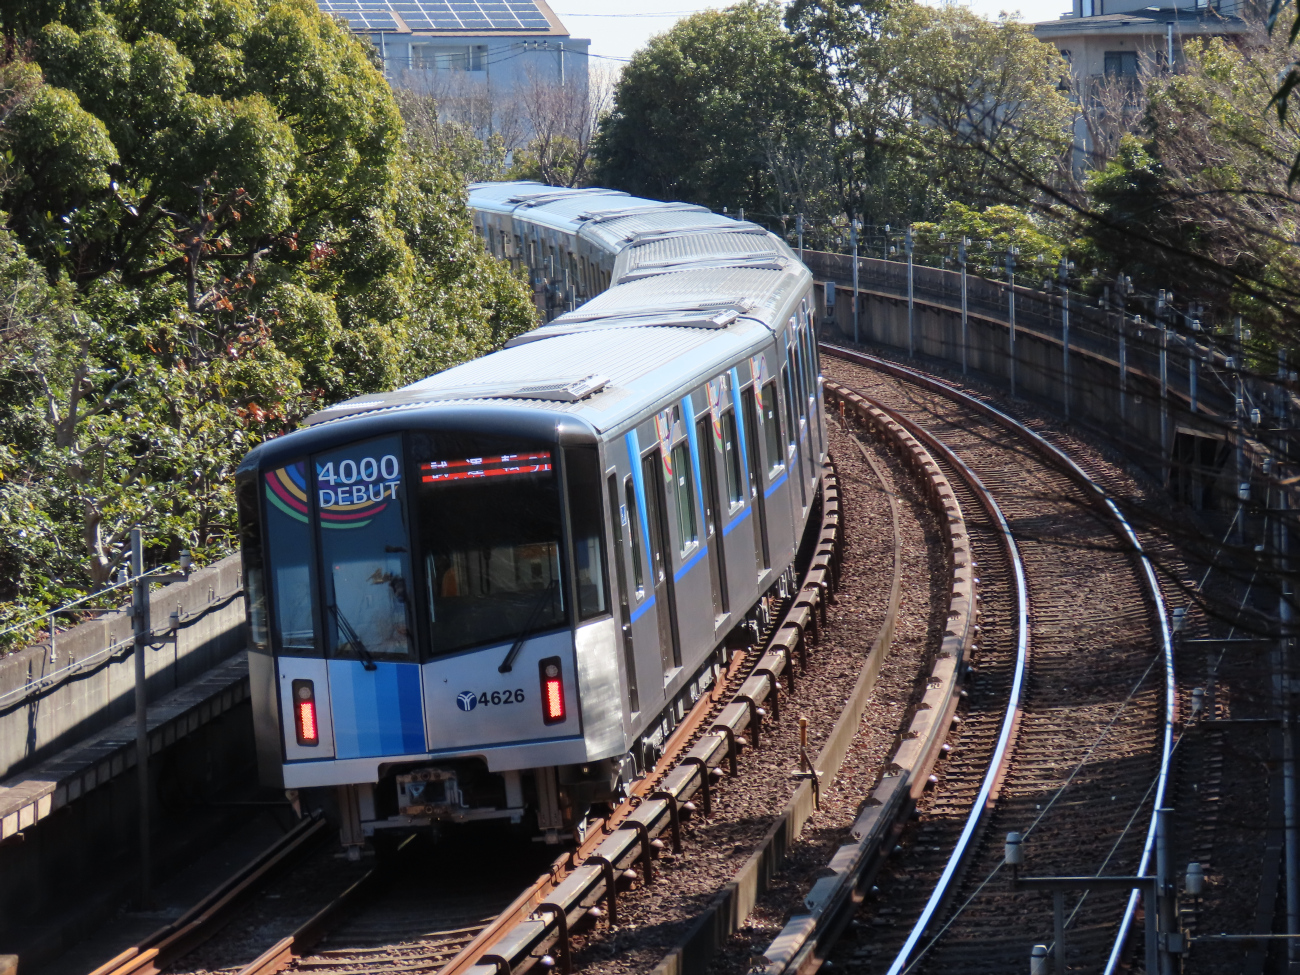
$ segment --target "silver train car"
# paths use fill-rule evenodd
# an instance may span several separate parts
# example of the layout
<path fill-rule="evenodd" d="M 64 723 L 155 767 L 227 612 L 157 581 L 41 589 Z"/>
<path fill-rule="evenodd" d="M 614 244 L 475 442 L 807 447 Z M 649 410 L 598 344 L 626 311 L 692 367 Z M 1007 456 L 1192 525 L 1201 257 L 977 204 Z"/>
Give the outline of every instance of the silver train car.
<path fill-rule="evenodd" d="M 774 596 L 791 583 L 796 553 L 817 500 L 826 447 L 810 274 L 784 242 L 759 227 L 688 205 L 659 203 L 598 189 L 566 190 L 526 182 L 472 185 L 475 225 L 494 253 L 529 271 L 544 324 L 491 354 L 390 393 L 359 397 L 317 413 L 298 431 L 257 447 L 241 463 L 236 480 L 248 609 L 251 684 L 261 780 L 339 816 L 345 844 L 356 850 L 368 838 L 479 820 L 505 819 L 552 841 L 582 835 L 588 815 L 652 766 L 668 733 L 725 666 L 727 647 L 751 643 Z"/>

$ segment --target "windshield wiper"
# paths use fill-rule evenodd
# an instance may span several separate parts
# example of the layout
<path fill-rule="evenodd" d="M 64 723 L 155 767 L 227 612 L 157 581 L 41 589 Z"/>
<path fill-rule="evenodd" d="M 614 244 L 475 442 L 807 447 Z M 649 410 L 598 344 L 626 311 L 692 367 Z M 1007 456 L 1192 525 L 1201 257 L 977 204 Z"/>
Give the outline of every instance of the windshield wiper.
<path fill-rule="evenodd" d="M 334 617 L 336 624 L 348 642 L 356 651 L 362 660 L 364 671 L 377 671 L 377 665 L 373 657 L 365 647 L 359 636 L 335 603 L 331 602 L 328 607 Z"/>
<path fill-rule="evenodd" d="M 505 659 L 498 669 L 500 673 L 511 673 L 513 663 L 521 649 L 526 639 L 534 629 L 537 620 L 545 606 L 551 599 L 557 587 L 557 583 L 554 579 L 543 592 L 541 597 L 536 601 L 531 610 L 527 621 L 515 639 Z"/>

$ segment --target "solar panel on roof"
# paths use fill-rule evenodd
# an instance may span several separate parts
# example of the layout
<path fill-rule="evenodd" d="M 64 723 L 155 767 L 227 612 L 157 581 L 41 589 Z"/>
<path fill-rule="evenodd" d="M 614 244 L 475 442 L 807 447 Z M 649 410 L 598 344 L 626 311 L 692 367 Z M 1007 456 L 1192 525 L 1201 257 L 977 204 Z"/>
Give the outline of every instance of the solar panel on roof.
<path fill-rule="evenodd" d="M 550 25 L 533 0 L 455 0 L 451 4 L 434 0 L 317 0 L 319 8 L 327 14 L 345 17 L 354 30 L 377 30 L 394 31 L 399 29 L 398 16 L 411 30 L 547 30 Z"/>

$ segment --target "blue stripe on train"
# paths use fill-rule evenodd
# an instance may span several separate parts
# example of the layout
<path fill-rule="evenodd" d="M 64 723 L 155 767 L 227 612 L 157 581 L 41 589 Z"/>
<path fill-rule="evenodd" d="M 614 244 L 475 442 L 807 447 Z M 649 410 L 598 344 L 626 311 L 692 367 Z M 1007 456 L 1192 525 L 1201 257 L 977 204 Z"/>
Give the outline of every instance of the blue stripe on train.
<path fill-rule="evenodd" d="M 649 595 L 643 604 L 632 612 L 630 618 L 630 622 L 634 622 L 639 619 L 642 615 L 654 605 L 656 601 L 654 595 Z"/>
<path fill-rule="evenodd" d="M 748 518 L 752 509 L 751 507 L 746 507 L 742 514 L 733 519 L 729 524 L 725 526 L 722 532 L 724 537 L 727 535 L 747 518 Z"/>
<path fill-rule="evenodd" d="M 341 759 L 424 753 L 425 748 L 419 666 L 414 664 L 377 662 L 375 671 L 366 671 L 361 661 L 352 660 L 332 660 L 328 662 L 331 700 L 337 758 Z"/>
<path fill-rule="evenodd" d="M 707 545 L 701 545 L 699 549 L 674 575 L 674 582 L 680 582 L 683 577 L 700 561 L 707 552 Z"/>

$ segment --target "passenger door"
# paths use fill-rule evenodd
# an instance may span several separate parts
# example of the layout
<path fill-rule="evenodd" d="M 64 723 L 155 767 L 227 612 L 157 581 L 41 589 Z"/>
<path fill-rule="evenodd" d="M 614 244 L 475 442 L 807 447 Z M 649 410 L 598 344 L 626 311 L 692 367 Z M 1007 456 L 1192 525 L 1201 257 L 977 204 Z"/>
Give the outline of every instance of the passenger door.
<path fill-rule="evenodd" d="M 643 459 L 643 482 L 646 493 L 648 530 L 652 550 L 650 554 L 651 570 L 659 628 L 661 654 L 664 674 L 681 665 L 681 656 L 673 574 L 670 554 L 672 550 L 670 538 L 662 452 L 657 449 Z"/>
<path fill-rule="evenodd" d="M 708 555 L 715 621 L 722 619 L 729 611 L 726 584 L 725 557 L 719 525 L 719 514 L 718 480 L 716 474 L 716 452 L 711 414 L 705 414 L 697 423 L 697 442 L 698 446 L 704 519 L 704 542 L 710 551 Z"/>
<path fill-rule="evenodd" d="M 625 535 L 630 526 L 629 511 L 621 501 L 617 472 L 611 471 L 607 478 L 608 501 L 614 545 L 614 560 L 620 614 L 621 640 L 624 652 L 629 712 L 640 711 L 637 675 L 630 614 Z M 635 547 L 637 540 L 632 536 L 628 541 Z"/>
<path fill-rule="evenodd" d="M 751 499 L 756 515 L 753 519 L 755 537 L 756 575 L 761 577 L 771 564 L 770 558 L 765 500 L 766 477 L 759 453 L 759 429 L 754 391 L 752 387 L 743 391 L 742 400 L 744 411 L 743 421 L 747 427 L 749 434 L 746 438 L 746 458 Z"/>

